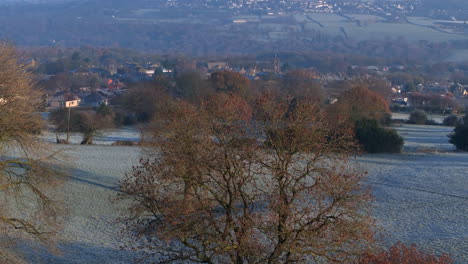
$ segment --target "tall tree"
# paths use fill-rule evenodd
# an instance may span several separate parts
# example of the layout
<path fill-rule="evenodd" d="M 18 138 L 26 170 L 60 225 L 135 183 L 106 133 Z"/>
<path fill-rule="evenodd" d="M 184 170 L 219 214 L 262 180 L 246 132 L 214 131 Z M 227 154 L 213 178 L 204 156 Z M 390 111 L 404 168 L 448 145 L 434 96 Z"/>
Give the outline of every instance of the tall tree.
<path fill-rule="evenodd" d="M 215 90 L 219 92 L 229 92 L 238 94 L 243 96 L 247 96 L 251 92 L 247 89 L 249 89 L 250 81 L 246 77 L 239 73 L 232 71 L 225 70 L 212 73 L 210 80 Z"/>
<path fill-rule="evenodd" d="M 176 95 L 188 101 L 193 102 L 200 102 L 208 96 L 212 91 L 211 87 L 207 81 L 201 78 L 201 74 L 195 71 L 188 71 L 182 73 L 176 77 Z"/>
<path fill-rule="evenodd" d="M 390 113 L 389 107 L 387 101 L 378 93 L 370 90 L 364 86 L 356 86 L 346 91 L 339 96 L 338 101 L 329 107 L 329 113 L 337 118 L 346 118 L 355 121 L 362 118 L 373 119 L 380 121 L 384 120 Z"/>
<path fill-rule="evenodd" d="M 324 97 L 324 92 L 323 90 L 317 74 L 313 71 L 304 69 L 300 70 L 296 70 L 287 72 L 283 80 L 283 87 L 287 92 L 287 93 L 295 96 L 304 97 L 311 99 L 319 103 L 323 101 Z"/>
<path fill-rule="evenodd" d="M 158 83 L 154 82 L 139 82 L 131 85 L 128 90 L 121 99 L 122 103 L 126 110 L 135 114 L 138 121 L 142 122 L 146 122 L 150 121 L 153 117 L 160 109 L 166 107 L 164 106 L 168 101 L 168 88 L 163 86 Z"/>
<path fill-rule="evenodd" d="M 47 244 L 53 241 L 54 233 L 58 225 L 59 208 L 48 195 L 50 189 L 55 187 L 62 179 L 57 171 L 52 170 L 50 165 L 46 164 L 43 149 L 34 134 L 41 131 L 41 118 L 36 112 L 42 104 L 42 96 L 40 92 L 34 89 L 31 75 L 28 70 L 20 61 L 14 48 L 4 43 L 0 43 L 0 198 L 1 209 L 0 216 L 0 230 L 2 237 L 37 239 Z M 14 247 L 14 238 L 8 244 L 2 243 L 0 247 L 0 263 L 14 263 L 21 262 L 20 258 L 11 253 L 10 249 Z"/>
<path fill-rule="evenodd" d="M 127 230 L 134 239 L 132 246 L 140 247 L 155 255 L 158 263 L 189 261 L 208 263 L 289 263 L 320 259 L 329 262 L 353 261 L 366 251 L 373 237 L 372 222 L 367 213 L 369 206 L 369 193 L 361 186 L 362 173 L 353 169 L 347 161 L 349 150 L 353 148 L 352 129 L 344 124 L 330 124 L 325 113 L 309 101 L 292 100 L 275 101 L 266 96 L 258 99 L 253 116 L 248 104 L 241 97 L 230 94 L 216 96 L 198 108 L 185 102 L 176 102 L 165 118 L 157 121 L 159 125 L 152 128 L 151 155 L 142 159 L 141 164 L 121 182 L 122 198 L 130 200 L 129 215 L 125 222 Z"/>

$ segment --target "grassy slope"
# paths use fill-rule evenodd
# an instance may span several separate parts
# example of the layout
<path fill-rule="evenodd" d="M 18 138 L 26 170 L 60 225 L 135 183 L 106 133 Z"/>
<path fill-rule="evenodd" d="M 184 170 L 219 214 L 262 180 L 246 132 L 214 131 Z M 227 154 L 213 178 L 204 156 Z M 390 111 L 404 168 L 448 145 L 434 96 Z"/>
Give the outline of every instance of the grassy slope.
<path fill-rule="evenodd" d="M 456 257 L 457 263 L 468 263 L 468 256 L 463 252 L 468 252 L 468 220 L 466 216 L 468 209 L 466 201 L 468 197 L 467 185 L 468 153 L 445 152 L 441 153 L 420 153 L 425 149 L 451 150 L 451 146 L 447 142 L 446 134 L 450 132 L 451 128 L 425 126 L 415 126 L 406 125 L 397 128 L 406 139 L 405 153 L 400 155 L 365 155 L 357 159 L 359 165 L 369 172 L 369 183 L 373 189 L 376 197 L 375 216 L 387 235 L 386 244 L 399 240 L 410 243 L 416 243 L 438 252 L 448 252 Z M 63 256 L 53 256 L 45 251 L 36 252 L 31 250 L 31 244 L 25 243 L 23 250 L 29 257 L 32 263 L 70 264 L 75 263 L 129 263 L 136 257 L 134 253 L 119 250 L 120 240 L 118 234 L 119 227 L 115 222 L 119 214 L 119 207 L 109 201 L 115 197 L 118 180 L 136 164 L 141 153 L 139 149 L 134 147 L 89 146 L 71 145 L 63 147 L 67 158 L 64 162 L 71 168 L 72 177 L 61 194 L 64 200 L 70 207 L 68 221 L 62 234 L 62 242 L 60 246 L 63 252 Z"/>

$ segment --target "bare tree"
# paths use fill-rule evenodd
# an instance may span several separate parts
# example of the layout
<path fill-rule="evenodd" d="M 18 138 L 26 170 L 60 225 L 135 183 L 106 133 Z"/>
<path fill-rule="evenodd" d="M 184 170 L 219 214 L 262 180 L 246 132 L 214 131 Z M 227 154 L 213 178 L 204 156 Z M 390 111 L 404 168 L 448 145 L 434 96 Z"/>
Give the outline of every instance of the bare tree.
<path fill-rule="evenodd" d="M 52 111 L 49 116 L 49 121 L 55 125 L 55 132 L 65 132 L 70 131 L 83 133 L 83 138 L 81 143 L 86 145 L 93 144 L 94 138 L 100 134 L 100 130 L 115 127 L 115 115 L 111 108 L 103 104 L 99 108 L 95 109 L 77 110 L 70 111 L 70 108 L 62 108 Z M 61 142 L 58 138 L 57 143 Z M 68 140 L 64 141 L 68 144 Z"/>
<path fill-rule="evenodd" d="M 38 141 L 34 134 L 40 132 L 42 120 L 36 112 L 42 104 L 42 94 L 33 87 L 32 77 L 27 68 L 20 61 L 14 48 L 4 43 L 0 43 L 0 198 L 1 209 L 0 216 L 0 229 L 4 238 L 25 238 L 36 239 L 46 244 L 50 245 L 53 240 L 55 230 L 58 226 L 59 208 L 51 199 L 48 191 L 61 181 L 61 175 L 45 163 L 50 153 L 42 152 L 43 147 Z M 20 258 L 16 257 L 9 249 L 16 240 L 12 239 L 0 246 L 0 263 L 12 263 L 21 262 Z"/>
<path fill-rule="evenodd" d="M 282 82 L 283 89 L 285 89 L 288 93 L 297 97 L 305 97 L 318 103 L 322 102 L 324 98 L 324 91 L 320 82 L 318 76 L 314 71 L 308 70 L 302 69 L 304 70 L 296 70 L 290 71 L 286 73 Z"/>
<path fill-rule="evenodd" d="M 251 107 L 239 96 L 221 94 L 206 102 L 203 107 L 197 108 L 184 102 L 176 102 L 165 118 L 161 117 L 153 128 L 154 133 L 151 142 L 152 156 L 143 158 L 139 166 L 121 182 L 122 198 L 131 200 L 130 216 L 125 218 L 126 230 L 134 239 L 129 245 L 134 248 L 148 250 L 156 263 L 168 263 L 180 261 L 190 261 L 202 263 L 299 263 L 322 260 L 329 262 L 354 261 L 368 249 L 373 238 L 372 222 L 367 213 L 369 207 L 370 195 L 361 185 L 362 173 L 351 166 L 348 161 L 349 150 L 354 147 L 352 129 L 343 123 L 330 124 L 325 113 L 312 103 L 295 100 L 274 101 L 267 96 L 258 99 L 253 116 Z"/>

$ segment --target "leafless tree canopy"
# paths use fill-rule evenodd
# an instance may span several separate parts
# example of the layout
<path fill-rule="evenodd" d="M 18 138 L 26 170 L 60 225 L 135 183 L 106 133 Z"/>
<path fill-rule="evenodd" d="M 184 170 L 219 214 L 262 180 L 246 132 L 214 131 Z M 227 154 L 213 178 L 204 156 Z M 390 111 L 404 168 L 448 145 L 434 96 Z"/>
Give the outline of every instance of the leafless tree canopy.
<path fill-rule="evenodd" d="M 319 107 L 306 101 L 290 100 L 274 101 L 268 96 L 260 97 L 252 107 L 236 95 L 221 94 L 212 98 L 200 107 L 183 102 L 175 102 L 170 109 L 153 123 L 151 147 L 153 155 L 142 159 L 140 165 L 121 182 L 123 197 L 131 200 L 130 215 L 126 219 L 127 230 L 134 239 L 130 247 L 148 250 L 156 263 L 168 263 L 180 261 L 190 261 L 202 263 L 300 263 L 317 261 L 351 263 L 368 249 L 373 238 L 372 221 L 368 216 L 370 196 L 360 183 L 364 174 L 352 167 L 348 161 L 350 150 L 354 148 L 352 129 L 344 123 L 329 123 L 327 116 Z"/>
<path fill-rule="evenodd" d="M 48 190 L 61 181 L 58 173 L 45 163 L 50 154 L 46 152 L 33 134 L 39 133 L 42 125 L 41 118 L 36 112 L 41 105 L 42 97 L 41 92 L 34 89 L 32 77 L 25 64 L 20 61 L 14 48 L 6 44 L 0 43 L 0 205 L 2 209 L 0 213 L 0 234 L 2 243 L 0 245 L 0 263 L 12 263 L 21 262 L 21 259 L 16 256 L 9 250 L 13 245 L 16 238 L 36 239 L 49 245 L 54 236 L 54 231 L 58 225 L 58 208 L 48 195 Z"/>

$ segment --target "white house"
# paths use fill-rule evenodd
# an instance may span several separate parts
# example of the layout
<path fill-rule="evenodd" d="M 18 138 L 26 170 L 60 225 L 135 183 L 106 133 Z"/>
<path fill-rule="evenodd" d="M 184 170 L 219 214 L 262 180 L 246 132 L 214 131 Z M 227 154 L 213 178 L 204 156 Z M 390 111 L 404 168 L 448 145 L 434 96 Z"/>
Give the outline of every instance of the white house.
<path fill-rule="evenodd" d="M 65 92 L 61 92 L 56 94 L 50 99 L 49 104 L 52 107 L 60 108 L 61 107 L 66 107 L 66 108 L 79 106 L 81 99 L 76 95 L 72 93 Z"/>

